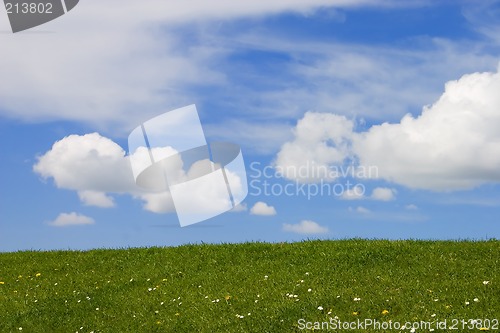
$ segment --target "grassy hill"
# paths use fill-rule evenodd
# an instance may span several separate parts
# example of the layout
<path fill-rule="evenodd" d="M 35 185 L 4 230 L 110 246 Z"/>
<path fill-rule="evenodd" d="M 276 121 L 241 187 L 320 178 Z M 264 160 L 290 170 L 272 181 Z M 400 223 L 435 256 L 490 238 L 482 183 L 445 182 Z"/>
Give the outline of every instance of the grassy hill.
<path fill-rule="evenodd" d="M 469 242 L 356 240 L 314 241 L 274 244 L 259 243 L 211 245 L 189 245 L 180 247 L 112 250 L 0 253 L 0 332 L 280 332 L 303 332 L 315 327 L 332 332 L 341 332 L 333 326 L 352 322 L 376 325 L 393 325 L 392 329 L 382 326 L 360 326 L 350 332 L 422 332 L 430 329 L 393 328 L 408 323 L 430 322 L 435 332 L 498 331 L 500 316 L 500 241 Z M 446 320 L 447 329 L 435 327 Z M 468 319 L 483 320 L 473 322 Z"/>

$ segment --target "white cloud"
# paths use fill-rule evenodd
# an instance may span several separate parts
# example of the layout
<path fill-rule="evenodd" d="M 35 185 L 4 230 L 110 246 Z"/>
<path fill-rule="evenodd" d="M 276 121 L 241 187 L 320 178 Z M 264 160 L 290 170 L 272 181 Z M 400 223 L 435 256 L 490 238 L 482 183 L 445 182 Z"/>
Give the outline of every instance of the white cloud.
<path fill-rule="evenodd" d="M 99 207 L 106 208 L 113 207 L 115 206 L 114 199 L 114 198 L 109 196 L 102 192 L 94 191 L 80 191 L 79 190 L 78 195 L 82 203 L 86 205 Z"/>
<path fill-rule="evenodd" d="M 91 218 L 84 215 L 79 214 L 75 212 L 70 212 L 72 213 L 63 213 L 59 214 L 57 218 L 55 220 L 48 223 L 50 226 L 59 227 L 73 226 L 82 225 L 91 225 L 95 223 L 94 219 Z"/>
<path fill-rule="evenodd" d="M 271 216 L 276 215 L 277 213 L 274 207 L 267 204 L 263 202 L 259 201 L 250 209 L 250 214 L 254 215 Z"/>
<path fill-rule="evenodd" d="M 371 212 L 370 210 L 364 207 L 360 206 L 359 205 L 356 209 L 356 212 L 363 214 L 367 214 Z"/>
<path fill-rule="evenodd" d="M 44 179 L 53 179 L 55 184 L 59 188 L 68 189 L 77 191 L 80 199 L 85 205 L 104 207 L 110 207 L 114 206 L 114 199 L 106 193 L 121 193 L 128 194 L 143 201 L 145 210 L 160 213 L 174 211 L 174 206 L 169 193 L 147 193 L 136 186 L 132 173 L 130 164 L 124 150 L 117 144 L 111 140 L 96 133 L 82 135 L 70 135 L 54 143 L 50 150 L 38 157 L 38 161 L 33 167 L 34 172 L 38 174 Z"/>
<path fill-rule="evenodd" d="M 307 220 L 302 220 L 300 223 L 296 224 L 283 224 L 283 230 L 287 232 L 291 232 L 301 234 L 321 234 L 328 233 L 328 228 L 326 227 L 321 226 L 317 223 L 313 221 Z"/>
<path fill-rule="evenodd" d="M 344 164 L 349 156 L 355 156 L 365 170 L 374 165 L 378 172 L 367 177 L 380 178 L 412 188 L 435 190 L 448 190 L 470 189 L 486 183 L 500 183 L 500 93 L 500 72 L 467 74 L 456 81 L 451 81 L 446 84 L 444 92 L 437 102 L 430 106 L 424 107 L 422 114 L 415 118 L 408 114 L 398 123 L 385 123 L 373 126 L 364 132 L 354 134 L 352 122 L 333 114 L 318 114 L 308 113 L 297 123 L 295 140 L 285 144 L 277 156 L 277 162 L 282 167 L 302 165 L 313 162 L 330 167 Z M 307 141 L 301 139 L 303 135 L 298 135 L 303 127 L 317 132 Z M 375 198 L 389 197 L 387 190 L 375 192 Z M 319 177 L 310 177 L 309 180 L 318 181 Z M 329 147 L 333 141 L 335 147 Z M 337 147 L 340 143 L 340 153 Z"/>
<path fill-rule="evenodd" d="M 179 154 L 169 159 L 169 164 L 165 166 L 169 175 L 176 175 L 168 180 L 176 183 L 168 191 L 159 188 L 160 192 L 151 192 L 136 186 L 129 159 L 124 150 L 117 144 L 111 140 L 96 133 L 83 135 L 71 135 L 55 142 L 50 150 L 38 157 L 38 161 L 33 167 L 34 172 L 38 174 L 44 179 L 53 179 L 56 187 L 77 191 L 81 202 L 86 205 L 102 207 L 114 207 L 114 200 L 110 193 L 127 194 L 142 201 L 145 210 L 157 213 L 177 212 L 188 212 L 199 214 L 210 212 L 223 212 L 231 205 L 226 183 L 221 179 L 222 175 L 206 179 L 202 182 L 195 182 L 197 177 L 212 172 L 211 163 L 207 160 L 200 160 L 193 163 L 186 172 L 183 168 L 183 161 Z M 241 177 L 227 168 L 225 175 L 231 187 L 232 193 L 235 198 L 241 198 L 246 188 Z M 152 151 L 158 156 L 170 149 Z M 265 207 L 258 207 L 262 215 L 266 213 Z M 171 194 L 177 193 L 175 204 Z"/>
<path fill-rule="evenodd" d="M 364 187 L 360 185 L 356 185 L 351 189 L 346 190 L 343 194 L 342 192 L 341 198 L 347 200 L 357 200 L 364 199 L 365 189 Z"/>
<path fill-rule="evenodd" d="M 40 34 L 23 33 L 18 35 L 0 34 L 0 44 L 5 46 L 0 55 L 0 77 L 10 78 L 0 83 L 0 111 L 2 115 L 29 120 L 66 119 L 89 122 L 107 128 L 115 124 L 136 124 L 141 119 L 185 103 L 193 97 L 183 87 L 192 84 L 225 84 L 226 74 L 211 69 L 211 65 L 230 51 L 211 42 L 205 44 L 205 38 L 187 38 L 179 35 L 179 27 L 208 26 L 212 21 L 231 20 L 241 17 L 271 15 L 286 12 L 309 13 L 323 6 L 351 7 L 359 5 L 381 3 L 373 0 L 324 0 L 238 1 L 218 0 L 209 2 L 200 0 L 187 2 L 151 0 L 147 5 L 130 0 L 113 0 L 82 2 L 65 16 L 34 29 L 34 31 L 52 31 L 56 33 Z M 8 20 L 1 20 L 0 30 L 9 31 Z M 384 1 L 388 6 L 396 1 Z M 31 98 L 24 98 L 27 90 Z"/>
<path fill-rule="evenodd" d="M 468 74 L 456 81 L 451 81 L 446 84 L 444 93 L 436 103 L 423 109 L 422 114 L 415 118 L 409 115 L 405 116 L 399 123 L 393 124 L 386 123 L 374 126 L 354 139 L 353 148 L 363 165 L 376 165 L 379 170 L 379 177 L 412 188 L 436 190 L 448 190 L 469 189 L 487 183 L 496 183 L 500 181 L 500 93 L 500 73 L 487 73 Z"/>
<path fill-rule="evenodd" d="M 395 194 L 398 192 L 394 189 L 381 187 L 376 187 L 372 192 L 371 197 L 373 200 L 386 201 L 390 201 L 395 199 Z"/>
<path fill-rule="evenodd" d="M 154 193 L 147 193 L 136 196 L 138 198 L 144 201 L 144 209 L 156 213 L 166 213 L 175 211 L 175 208 L 170 192 L 166 192 Z"/>
<path fill-rule="evenodd" d="M 123 149 L 113 141 L 96 133 L 81 135 L 70 135 L 54 143 L 51 149 L 39 157 L 37 163 L 33 166 L 33 170 L 45 179 L 52 178 L 57 187 L 81 191 L 112 192 L 125 192 L 134 189 L 135 185 L 129 162 Z"/>
<path fill-rule="evenodd" d="M 350 212 L 356 212 L 362 214 L 366 214 L 371 213 L 371 210 L 368 209 L 364 207 L 360 206 L 359 206 L 355 208 L 351 207 L 349 207 L 348 210 Z"/>
<path fill-rule="evenodd" d="M 275 166 L 281 170 L 286 178 L 306 183 L 311 182 L 316 182 L 320 180 L 333 181 L 337 178 L 336 173 L 330 171 L 329 166 L 333 164 L 342 164 L 344 160 L 348 157 L 349 152 L 346 137 L 352 135 L 353 127 L 353 123 L 344 117 L 332 114 L 322 113 L 307 112 L 294 129 L 294 139 L 290 142 L 284 144 L 276 157 Z"/>
<path fill-rule="evenodd" d="M 417 206 L 413 204 L 409 204 L 405 206 L 405 209 L 410 210 L 418 210 L 418 206 Z"/>

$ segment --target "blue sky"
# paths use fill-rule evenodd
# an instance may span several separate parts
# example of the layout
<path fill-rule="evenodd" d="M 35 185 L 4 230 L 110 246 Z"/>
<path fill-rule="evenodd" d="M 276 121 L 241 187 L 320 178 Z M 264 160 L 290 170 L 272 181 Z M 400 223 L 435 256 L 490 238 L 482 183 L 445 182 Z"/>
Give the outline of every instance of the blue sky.
<path fill-rule="evenodd" d="M 27 31 L 12 35 L 4 9 L 0 13 L 0 142 L 2 169 L 0 176 L 0 252 L 33 249 L 77 249 L 175 245 L 200 242 L 297 241 L 304 239 L 339 239 L 351 237 L 402 239 L 483 239 L 500 237 L 500 189 L 500 3 L 496 1 L 412 1 L 318 0 L 240 1 L 194 1 L 188 5 L 173 1 L 119 1 L 85 1 L 61 18 Z M 208 141 L 223 140 L 241 145 L 249 182 L 254 181 L 240 209 L 182 229 L 171 203 L 135 189 L 126 155 L 128 134 L 138 125 L 160 113 L 195 103 Z M 314 171 L 343 169 L 351 165 L 359 169 L 373 167 L 378 171 L 369 177 L 314 177 Z M 310 195 L 320 185 L 346 189 L 338 195 Z M 271 178 L 256 177 L 264 170 L 305 170 L 305 175 L 271 173 Z M 290 189 L 293 195 L 264 193 L 263 180 L 277 190 Z M 345 184 L 358 184 L 358 193 Z M 310 199 L 299 188 L 307 189 Z"/>

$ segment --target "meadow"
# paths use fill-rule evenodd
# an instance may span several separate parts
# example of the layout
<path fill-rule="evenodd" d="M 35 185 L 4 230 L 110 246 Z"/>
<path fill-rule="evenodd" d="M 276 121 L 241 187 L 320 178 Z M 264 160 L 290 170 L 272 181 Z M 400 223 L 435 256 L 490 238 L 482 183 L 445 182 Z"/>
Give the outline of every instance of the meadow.
<path fill-rule="evenodd" d="M 500 315 L 500 241 L 429 241 L 407 240 L 398 241 L 350 239 L 333 241 L 307 241 L 295 243 L 255 243 L 210 245 L 206 244 L 158 248 L 137 248 L 113 250 L 68 251 L 0 253 L 0 332 L 222 332 L 306 332 L 313 331 L 338 332 L 455 332 L 498 331 Z"/>

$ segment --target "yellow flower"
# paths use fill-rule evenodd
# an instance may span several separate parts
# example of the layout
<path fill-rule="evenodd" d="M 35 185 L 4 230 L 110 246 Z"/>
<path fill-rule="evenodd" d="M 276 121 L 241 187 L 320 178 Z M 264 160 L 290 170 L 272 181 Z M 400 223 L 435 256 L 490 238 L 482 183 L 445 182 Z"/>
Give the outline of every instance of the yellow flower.
<path fill-rule="evenodd" d="M 41 273 L 35 273 L 37 274 L 34 276 L 39 277 L 41 276 Z"/>
<path fill-rule="evenodd" d="M 231 296 L 230 295 L 226 295 L 225 298 L 226 302 L 227 301 L 231 299 Z"/>
<path fill-rule="evenodd" d="M 355 316 L 359 315 L 359 312 L 357 311 L 353 312 L 352 314 Z"/>
<path fill-rule="evenodd" d="M 489 329 L 490 328 L 482 327 L 478 330 L 483 331 L 488 331 Z"/>
<path fill-rule="evenodd" d="M 5 283 L 6 282 L 0 281 L 0 285 L 4 285 Z"/>
<path fill-rule="evenodd" d="M 383 316 L 384 315 L 385 315 L 389 313 L 389 311 L 385 309 L 382 311 Z"/>

